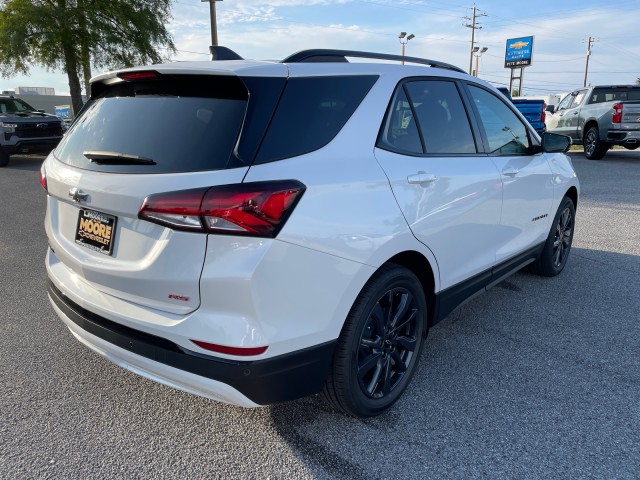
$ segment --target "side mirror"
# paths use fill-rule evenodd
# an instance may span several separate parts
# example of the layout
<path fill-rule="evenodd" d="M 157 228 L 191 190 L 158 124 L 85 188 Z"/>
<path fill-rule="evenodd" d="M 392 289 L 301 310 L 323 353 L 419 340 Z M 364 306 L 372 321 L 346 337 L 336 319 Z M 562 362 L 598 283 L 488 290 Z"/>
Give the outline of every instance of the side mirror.
<path fill-rule="evenodd" d="M 542 136 L 542 146 L 544 151 L 548 153 L 564 153 L 568 151 L 572 144 L 572 140 L 569 136 L 546 132 Z"/>
<path fill-rule="evenodd" d="M 546 112 L 555 113 L 556 109 L 554 105 L 548 105 L 545 110 Z"/>

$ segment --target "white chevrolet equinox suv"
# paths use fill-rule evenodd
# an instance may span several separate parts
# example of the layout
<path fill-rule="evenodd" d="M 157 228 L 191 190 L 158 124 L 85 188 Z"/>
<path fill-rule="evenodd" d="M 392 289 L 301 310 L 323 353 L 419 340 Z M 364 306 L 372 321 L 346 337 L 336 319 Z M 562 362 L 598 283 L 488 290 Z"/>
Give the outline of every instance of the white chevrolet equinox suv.
<path fill-rule="evenodd" d="M 376 416 L 398 400 L 416 370 L 428 330 L 461 303 L 527 265 L 540 275 L 553 276 L 563 271 L 571 246 L 580 185 L 566 151 L 571 143 L 568 137 L 546 133 L 541 139 L 507 99 L 492 86 L 443 62 L 405 57 L 411 64 L 401 65 L 397 56 L 352 51 L 306 50 L 279 62 L 246 61 L 226 48 L 213 48 L 211 62 L 153 65 L 104 74 L 92 79 L 90 99 L 68 133 L 43 164 L 40 181 L 47 192 L 46 230 L 50 246 L 46 259 L 49 297 L 55 311 L 80 342 L 120 366 L 161 383 L 205 397 L 245 407 L 262 406 L 319 393 L 338 409 L 355 416 Z"/>

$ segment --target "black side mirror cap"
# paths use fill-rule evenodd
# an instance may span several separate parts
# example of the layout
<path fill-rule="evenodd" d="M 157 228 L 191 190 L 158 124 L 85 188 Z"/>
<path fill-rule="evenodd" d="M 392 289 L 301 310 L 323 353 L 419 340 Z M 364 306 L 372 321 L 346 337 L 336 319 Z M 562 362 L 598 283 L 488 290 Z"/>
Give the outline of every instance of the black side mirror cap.
<path fill-rule="evenodd" d="M 548 153 L 564 153 L 568 151 L 572 144 L 572 140 L 571 137 L 564 135 L 547 132 L 542 134 L 542 146 L 544 151 Z"/>
<path fill-rule="evenodd" d="M 548 105 L 545 110 L 546 111 L 551 113 L 555 113 L 556 109 L 554 105 Z"/>

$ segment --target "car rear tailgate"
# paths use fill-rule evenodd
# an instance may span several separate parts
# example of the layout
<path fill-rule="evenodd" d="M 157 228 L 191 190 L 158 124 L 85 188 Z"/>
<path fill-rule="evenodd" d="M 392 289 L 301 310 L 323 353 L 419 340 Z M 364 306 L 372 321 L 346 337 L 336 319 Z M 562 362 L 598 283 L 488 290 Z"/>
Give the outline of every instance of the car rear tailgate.
<path fill-rule="evenodd" d="M 247 168 L 226 170 L 204 175 L 195 173 L 175 175 L 117 175 L 83 171 L 51 160 L 47 165 L 48 201 L 46 228 L 52 250 L 68 269 L 100 291 L 143 305 L 178 314 L 185 314 L 197 308 L 200 302 L 199 279 L 205 256 L 207 235 L 178 231 L 138 219 L 138 213 L 146 196 L 161 190 L 169 190 L 240 182 Z M 90 212 L 82 215 L 86 225 L 93 215 L 102 214 L 114 219 L 112 235 L 101 235 L 113 244 L 111 254 L 97 251 L 79 237 L 88 230 L 91 237 L 97 229 L 84 228 L 81 221 L 81 212 Z M 69 196 L 74 188 L 88 195 L 87 200 L 78 202 Z"/>

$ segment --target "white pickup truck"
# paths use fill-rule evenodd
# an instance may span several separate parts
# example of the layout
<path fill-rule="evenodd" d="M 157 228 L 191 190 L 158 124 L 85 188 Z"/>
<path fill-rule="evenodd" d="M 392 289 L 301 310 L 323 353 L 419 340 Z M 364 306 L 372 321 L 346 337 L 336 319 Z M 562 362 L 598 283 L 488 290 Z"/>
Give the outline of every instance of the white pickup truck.
<path fill-rule="evenodd" d="M 588 159 L 601 160 L 612 145 L 620 145 L 633 151 L 640 146 L 640 86 L 626 86 L 593 86 L 574 91 L 566 96 L 555 109 L 551 106 L 547 108 L 546 123 L 548 132 L 568 135 L 572 138 L 574 144 L 584 145 L 585 155 Z"/>

